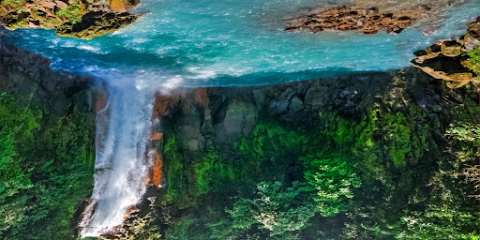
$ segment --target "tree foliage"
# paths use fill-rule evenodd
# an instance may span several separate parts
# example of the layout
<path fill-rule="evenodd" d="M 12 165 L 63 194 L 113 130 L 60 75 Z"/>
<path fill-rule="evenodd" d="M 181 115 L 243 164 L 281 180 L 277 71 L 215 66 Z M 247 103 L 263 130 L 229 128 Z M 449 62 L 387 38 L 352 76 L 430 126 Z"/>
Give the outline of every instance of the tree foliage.
<path fill-rule="evenodd" d="M 78 112 L 73 106 L 72 113 L 62 118 L 58 118 L 48 113 L 26 108 L 19 108 L 15 99 L 4 93 L 0 98 L 0 178 L 1 182 L 0 187 L 0 236 L 4 239 L 58 239 L 73 238 L 75 234 L 75 227 L 74 215 L 82 202 L 92 192 L 93 182 L 93 169 L 94 161 L 93 157 L 92 136 L 86 121 L 86 117 Z"/>
<path fill-rule="evenodd" d="M 360 179 L 355 171 L 354 165 L 343 156 L 338 155 L 328 156 L 324 156 L 323 153 L 315 153 L 302 158 L 301 159 L 306 167 L 305 178 L 314 194 L 313 200 L 317 203 L 317 209 L 323 216 L 327 217 L 334 216 L 341 212 L 347 211 L 347 207 L 346 200 L 354 197 L 353 189 L 360 187 Z"/>

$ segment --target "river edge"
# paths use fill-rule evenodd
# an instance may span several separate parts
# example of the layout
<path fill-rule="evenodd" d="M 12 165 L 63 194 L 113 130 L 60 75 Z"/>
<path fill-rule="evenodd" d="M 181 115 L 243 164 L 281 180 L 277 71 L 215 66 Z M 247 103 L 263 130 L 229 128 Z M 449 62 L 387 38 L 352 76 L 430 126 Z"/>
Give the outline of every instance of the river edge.
<path fill-rule="evenodd" d="M 155 97 L 152 119 L 153 125 L 149 147 L 156 150 L 161 162 L 159 184 L 155 183 L 155 166 L 153 166 L 151 187 L 138 207 L 139 212 L 131 215 L 127 224 L 152 212 L 157 216 L 152 224 L 158 226 L 164 236 L 172 236 L 171 229 L 185 227 L 185 219 L 200 219 L 200 223 L 187 225 L 188 232 L 209 238 L 215 230 L 201 221 L 208 203 L 225 203 L 217 206 L 210 204 L 213 209 L 232 208 L 235 202 L 227 200 L 234 196 L 253 197 L 248 195 L 259 181 L 278 181 L 286 185 L 304 178 L 305 165 L 298 160 L 298 156 L 312 153 L 297 153 L 284 143 L 275 141 L 284 137 L 295 138 L 299 135 L 322 141 L 300 144 L 315 149 L 323 143 L 329 151 L 354 156 L 361 160 L 363 180 L 384 190 L 395 189 L 392 194 L 403 201 L 394 206 L 414 208 L 434 200 L 425 195 L 434 189 L 426 187 L 436 175 L 443 164 L 461 170 L 452 155 L 451 142 L 442 135 L 453 121 L 476 121 L 478 110 L 478 97 L 472 87 L 452 90 L 448 89 L 443 81 L 436 80 L 418 69 L 411 67 L 398 70 L 347 75 L 314 80 L 263 86 L 245 87 L 216 87 L 159 91 Z M 95 123 L 95 113 L 103 103 L 96 101 L 103 87 L 91 77 L 51 71 L 48 60 L 38 55 L 4 44 L 2 48 L 2 62 L 0 90 L 10 92 L 17 102 L 19 108 L 38 109 L 42 112 L 42 117 L 36 119 L 40 129 L 46 129 L 59 119 L 70 119 L 75 108 L 85 120 L 89 139 L 82 138 L 79 145 L 89 146 L 84 154 L 92 155 Z M 214 166 L 217 162 L 224 166 L 226 172 L 252 163 L 255 158 L 239 150 L 239 141 L 255 141 L 255 134 L 264 134 L 257 128 L 262 125 L 276 130 L 279 135 L 266 133 L 274 142 L 265 143 L 264 154 L 272 156 L 288 156 L 282 162 L 268 163 L 269 160 L 256 159 L 264 163 L 261 169 L 246 169 L 252 173 L 234 172 L 233 180 L 227 173 L 223 179 L 215 178 Z M 70 233 L 62 237 L 74 237 L 82 208 L 88 200 L 90 193 L 77 195 L 75 216 L 70 216 Z M 348 223 L 352 226 L 363 223 L 356 217 L 347 221 L 342 213 L 332 220 L 337 223 Z M 299 235 L 306 239 L 317 236 L 311 227 L 306 226 Z M 254 234 L 267 238 L 269 234 L 260 228 L 237 234 Z M 391 197 L 386 195 L 373 203 L 385 202 L 377 209 L 386 210 Z M 211 168 L 202 168 L 213 152 L 217 155 Z M 408 199 L 411 194 L 424 201 L 411 207 Z M 473 186 L 464 184 L 462 196 L 473 193 Z M 466 155 L 470 156 L 468 161 L 474 161 L 474 148 L 467 146 Z M 404 209 L 398 209 L 391 214 L 400 220 Z M 315 224 L 326 219 L 320 214 L 312 218 Z M 357 235 L 371 236 L 367 230 L 355 230 Z M 476 207 L 468 197 L 464 199 L 466 206 Z M 166 150 L 172 141 L 177 141 L 174 149 Z M 369 140 L 373 141 L 372 146 L 357 144 Z M 23 232 L 24 239 L 33 239 L 29 232 Z M 353 231 L 344 225 L 340 232 Z M 152 203 L 146 199 L 153 197 L 159 199 Z M 172 168 L 180 160 L 182 167 Z M 400 136 L 391 139 L 386 133 Z M 242 184 L 237 180 L 253 179 Z M 36 137 L 45 134 L 38 130 Z M 94 160 L 86 157 L 90 164 Z M 334 231 L 327 234 L 341 234 Z M 410 132 L 406 136 L 400 132 Z M 162 186 L 159 190 L 153 185 Z M 40 158 L 47 163 L 49 159 Z M 358 203 L 365 203 L 365 198 Z"/>

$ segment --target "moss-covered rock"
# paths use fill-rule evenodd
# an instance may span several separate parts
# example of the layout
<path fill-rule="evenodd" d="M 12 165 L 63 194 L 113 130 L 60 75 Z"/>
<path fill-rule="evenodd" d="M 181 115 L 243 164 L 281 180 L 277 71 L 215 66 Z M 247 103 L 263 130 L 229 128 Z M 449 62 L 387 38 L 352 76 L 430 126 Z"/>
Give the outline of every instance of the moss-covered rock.
<path fill-rule="evenodd" d="M 117 14 L 119 13 L 112 13 L 92 12 L 87 14 L 82 17 L 80 22 L 75 23 L 71 22 L 64 23 L 56 28 L 56 35 L 63 37 L 71 37 L 90 40 L 91 39 L 102 36 L 106 34 L 115 32 L 119 29 L 132 23 L 136 20 L 138 16 L 125 13 Z"/>
<path fill-rule="evenodd" d="M 20 28 L 36 28 L 55 29 L 58 36 L 69 37 L 73 37 L 83 39 L 90 39 L 114 32 L 123 27 L 134 22 L 139 16 L 125 12 L 139 3 L 139 1 L 117 0 L 112 1 L 122 3 L 124 7 L 122 11 L 117 11 L 111 8 L 110 2 L 102 0 L 84 1 L 79 0 L 67 2 L 63 1 L 41 0 L 43 1 L 21 0 L 4 0 L 0 2 L 0 17 L 4 26 L 9 30 L 14 30 Z"/>

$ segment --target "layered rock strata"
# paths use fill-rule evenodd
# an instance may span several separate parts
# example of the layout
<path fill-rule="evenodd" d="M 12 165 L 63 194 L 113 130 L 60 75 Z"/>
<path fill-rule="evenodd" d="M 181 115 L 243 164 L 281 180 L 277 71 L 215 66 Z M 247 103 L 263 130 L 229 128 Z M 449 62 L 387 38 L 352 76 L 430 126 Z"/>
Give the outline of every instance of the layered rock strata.
<path fill-rule="evenodd" d="M 477 75 L 471 71 L 471 63 L 466 53 L 472 50 L 479 45 L 480 41 L 479 36 L 480 22 L 475 22 L 467 25 L 468 29 L 466 35 L 461 37 L 444 40 L 439 40 L 434 44 L 426 49 L 415 52 L 416 58 L 412 61 L 412 65 L 423 70 L 426 73 L 435 78 L 447 81 L 447 86 L 451 88 L 456 88 L 461 87 L 471 82 L 477 82 Z"/>
<path fill-rule="evenodd" d="M 19 28 L 36 28 L 55 29 L 57 35 L 65 37 L 73 37 L 83 39 L 90 39 L 101 36 L 115 31 L 135 21 L 140 16 L 128 13 L 128 11 L 140 2 L 137 0 L 111 0 L 111 2 L 106 0 L 64 1 L 59 0 L 55 1 L 51 0 L 32 1 L 28 0 L 4 0 L 0 2 L 0 16 L 2 23 L 7 29 L 12 30 Z"/>

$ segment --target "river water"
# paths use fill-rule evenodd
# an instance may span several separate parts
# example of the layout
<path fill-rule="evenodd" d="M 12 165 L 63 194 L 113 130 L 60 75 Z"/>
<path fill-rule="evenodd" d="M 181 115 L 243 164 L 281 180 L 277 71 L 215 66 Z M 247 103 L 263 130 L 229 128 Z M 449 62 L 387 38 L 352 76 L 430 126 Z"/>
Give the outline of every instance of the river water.
<path fill-rule="evenodd" d="M 151 166 L 147 147 L 154 90 L 160 88 L 211 86 L 256 85 L 293 81 L 366 71 L 381 71 L 409 66 L 415 50 L 422 49 L 432 44 L 435 39 L 464 35 L 467 22 L 473 20 L 478 14 L 478 0 L 455 5 L 440 13 L 442 21 L 437 21 L 435 26 L 420 25 L 408 28 L 399 35 L 388 35 L 384 31 L 372 36 L 357 32 L 335 33 L 284 32 L 285 20 L 302 10 L 306 10 L 336 1 L 312 0 L 252 0 L 248 1 L 228 0 L 144 0 L 133 11 L 144 15 L 135 23 L 117 32 L 90 41 L 56 37 L 53 30 L 31 29 L 21 29 L 11 32 L 5 32 L 3 38 L 24 48 L 50 58 L 54 69 L 101 77 L 110 85 L 107 110 L 97 115 L 97 146 L 95 184 L 91 204 L 84 213 L 82 236 L 97 236 L 122 223 L 128 209 L 142 199 L 146 187 L 144 183 L 147 169 Z M 431 36 L 424 36 L 420 30 L 438 26 L 438 32 Z M 415 1 L 419 4 L 427 1 Z"/>

